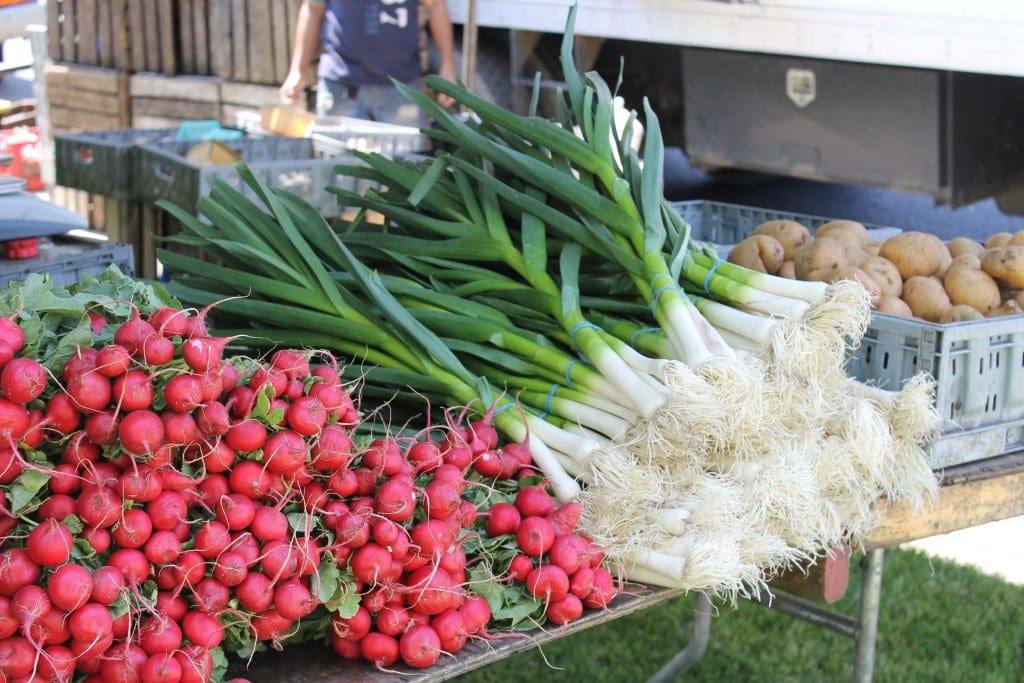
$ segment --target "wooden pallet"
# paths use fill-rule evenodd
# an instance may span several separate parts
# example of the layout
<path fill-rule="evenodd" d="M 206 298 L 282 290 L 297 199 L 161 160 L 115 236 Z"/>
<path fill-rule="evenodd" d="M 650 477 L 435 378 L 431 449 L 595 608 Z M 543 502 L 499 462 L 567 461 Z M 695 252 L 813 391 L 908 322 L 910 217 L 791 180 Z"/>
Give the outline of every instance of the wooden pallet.
<path fill-rule="evenodd" d="M 127 12 L 128 0 L 52 0 L 47 2 L 48 50 L 51 59 L 58 61 L 126 70 L 129 66 L 129 37 L 127 29 Z"/>
<path fill-rule="evenodd" d="M 294 39 L 296 11 L 295 3 L 285 0 L 206 0 L 209 21 L 208 46 L 211 73 L 231 82 L 280 85 L 287 75 Z"/>
<path fill-rule="evenodd" d="M 132 116 L 132 128 L 153 128 L 174 127 L 187 120 L 220 119 L 220 80 L 212 77 L 196 76 L 169 76 L 151 73 L 137 73 L 130 76 L 129 87 Z"/>
<path fill-rule="evenodd" d="M 70 64 L 48 64 L 44 68 L 51 131 L 56 132 L 89 131 L 127 128 L 131 124 L 127 74 L 120 70 Z"/>
<path fill-rule="evenodd" d="M 224 82 L 221 86 L 221 97 L 219 118 L 224 125 L 236 126 L 236 115 L 241 111 L 257 112 L 266 107 L 280 106 L 279 95 L 279 88 L 274 85 L 260 85 L 248 83 Z"/>

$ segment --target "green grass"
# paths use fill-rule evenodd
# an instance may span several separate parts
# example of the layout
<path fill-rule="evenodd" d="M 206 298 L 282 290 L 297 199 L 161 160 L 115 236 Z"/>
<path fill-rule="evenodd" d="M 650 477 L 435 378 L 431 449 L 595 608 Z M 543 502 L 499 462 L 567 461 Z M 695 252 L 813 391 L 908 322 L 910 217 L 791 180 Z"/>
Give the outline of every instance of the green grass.
<path fill-rule="evenodd" d="M 1024 681 L 1024 589 L 965 567 L 908 550 L 890 550 L 885 557 L 875 672 L 875 682 L 951 681 L 976 683 Z M 609 683 L 645 680 L 686 643 L 691 631 L 694 597 L 690 595 L 551 643 L 542 648 L 550 667 L 535 649 L 455 679 L 463 683 L 522 681 Z M 686 674 L 685 681 L 784 681 L 788 682 L 850 680 L 853 673 L 854 640 L 743 600 L 737 607 L 719 606 L 711 628 L 711 642 L 703 658 Z M 854 558 L 848 592 L 833 608 L 854 617 L 859 607 L 860 556 Z"/>

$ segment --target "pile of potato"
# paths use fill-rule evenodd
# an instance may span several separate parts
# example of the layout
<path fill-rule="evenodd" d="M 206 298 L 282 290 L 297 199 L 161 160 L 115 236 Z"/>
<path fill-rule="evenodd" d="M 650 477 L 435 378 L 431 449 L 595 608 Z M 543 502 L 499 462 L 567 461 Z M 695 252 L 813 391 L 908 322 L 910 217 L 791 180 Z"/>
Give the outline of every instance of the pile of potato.
<path fill-rule="evenodd" d="M 897 316 L 916 317 L 939 323 L 959 322 L 1024 312 L 1024 232 L 992 234 L 983 244 L 965 237 L 958 237 L 946 243 L 934 235 L 912 231 L 899 233 L 882 241 L 874 241 L 863 224 L 848 220 L 835 220 L 822 225 L 812 236 L 807 227 L 795 221 L 775 220 L 756 226 L 752 235 L 731 249 L 727 260 L 759 271 L 802 280 L 832 282 L 844 279 L 858 280 L 875 295 L 874 306 L 877 311 Z"/>

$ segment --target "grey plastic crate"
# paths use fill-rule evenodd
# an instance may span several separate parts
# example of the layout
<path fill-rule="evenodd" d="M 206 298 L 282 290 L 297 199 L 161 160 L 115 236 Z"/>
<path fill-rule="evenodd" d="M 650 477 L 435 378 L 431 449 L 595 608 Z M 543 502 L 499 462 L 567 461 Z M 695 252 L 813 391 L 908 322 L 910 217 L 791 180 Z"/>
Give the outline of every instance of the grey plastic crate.
<path fill-rule="evenodd" d="M 895 389 L 919 371 L 928 371 L 936 380 L 936 407 L 944 420 L 944 434 L 929 450 L 931 464 L 937 468 L 990 457 L 1024 448 L 1024 316 L 1013 316 L 945 325 L 875 313 L 860 345 L 851 352 L 847 365 L 848 374 L 858 379 L 872 382 L 884 388 Z M 693 239 L 717 243 L 735 243 L 749 235 L 758 224 L 769 220 L 788 219 L 803 223 L 813 232 L 830 218 L 700 200 L 676 203 L 675 208 L 691 226 Z"/>
<path fill-rule="evenodd" d="M 135 199 L 136 186 L 134 180 L 138 144 L 173 141 L 176 137 L 178 128 L 145 130 L 117 130 L 72 134 L 58 134 L 54 139 L 56 181 L 58 185 L 82 190 L 122 200 Z"/>
<path fill-rule="evenodd" d="M 337 198 L 324 190 L 328 186 L 352 186 L 356 181 L 335 175 L 335 164 L 356 161 L 354 157 L 341 153 L 334 145 L 322 146 L 312 139 L 300 138 L 269 137 L 262 139 L 247 139 L 220 143 L 237 153 L 259 179 L 268 185 L 286 190 L 300 196 L 326 215 L 337 215 Z M 187 160 L 185 156 L 196 142 L 174 142 L 140 146 L 137 181 L 141 198 L 148 201 L 165 199 L 192 212 L 198 200 L 209 192 L 212 180 L 220 179 L 251 196 L 251 192 L 244 186 L 233 164 L 221 165 L 198 165 Z"/>
<path fill-rule="evenodd" d="M 131 245 L 96 241 L 81 238 L 62 237 L 53 239 L 45 238 L 39 240 L 39 256 L 31 259 L 8 260 L 0 259 L 0 287 L 7 287 L 10 282 L 22 280 L 34 273 L 47 275 L 57 284 L 68 284 L 76 281 L 86 274 L 98 275 L 111 265 L 115 265 L 126 275 L 134 275 L 134 257 Z"/>

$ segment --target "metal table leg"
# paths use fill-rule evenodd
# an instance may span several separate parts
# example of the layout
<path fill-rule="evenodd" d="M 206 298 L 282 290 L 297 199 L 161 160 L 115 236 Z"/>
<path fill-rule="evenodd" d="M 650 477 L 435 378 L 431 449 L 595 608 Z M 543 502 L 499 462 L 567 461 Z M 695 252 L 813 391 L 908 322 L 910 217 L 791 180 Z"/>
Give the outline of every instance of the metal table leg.
<path fill-rule="evenodd" d="M 704 593 L 697 595 L 694 614 L 693 634 L 685 648 L 680 651 L 646 682 L 648 683 L 670 683 L 699 660 L 705 651 L 709 642 L 712 608 L 710 600 Z"/>
<path fill-rule="evenodd" d="M 854 679 L 855 683 L 871 683 L 873 675 L 882 579 L 883 549 L 869 551 L 865 558 L 865 567 L 862 581 L 859 626 L 856 641 L 856 653 Z"/>

